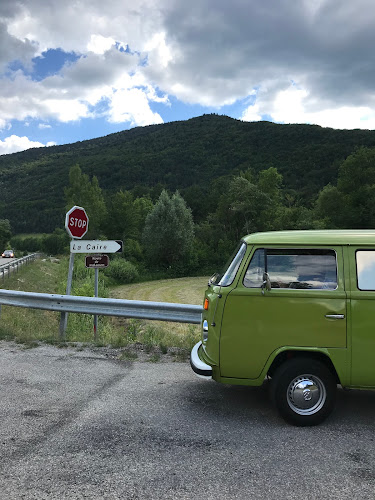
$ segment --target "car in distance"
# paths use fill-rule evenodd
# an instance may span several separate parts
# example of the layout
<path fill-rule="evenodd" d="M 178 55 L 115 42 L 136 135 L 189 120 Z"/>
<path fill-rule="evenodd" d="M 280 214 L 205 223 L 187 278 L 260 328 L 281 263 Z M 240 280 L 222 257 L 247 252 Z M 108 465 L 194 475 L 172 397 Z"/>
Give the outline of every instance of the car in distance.
<path fill-rule="evenodd" d="M 14 254 L 13 250 L 6 250 L 2 253 L 2 257 L 5 258 L 14 258 Z"/>
<path fill-rule="evenodd" d="M 375 230 L 310 230 L 255 233 L 244 237 L 223 272 L 212 276 L 205 293 L 202 320 L 202 338 L 191 351 L 191 367 L 198 376 L 227 384 L 259 386 L 268 378 L 273 400 L 281 416 L 289 423 L 300 426 L 317 425 L 333 411 L 338 384 L 344 388 L 375 389 Z"/>

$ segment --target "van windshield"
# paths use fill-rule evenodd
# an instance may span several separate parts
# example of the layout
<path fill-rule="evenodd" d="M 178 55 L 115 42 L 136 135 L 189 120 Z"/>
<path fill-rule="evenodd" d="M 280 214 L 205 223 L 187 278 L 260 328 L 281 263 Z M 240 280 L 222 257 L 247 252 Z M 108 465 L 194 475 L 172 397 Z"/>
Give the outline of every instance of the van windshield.
<path fill-rule="evenodd" d="M 217 273 L 212 276 L 209 281 L 209 284 L 219 285 L 220 286 L 228 286 L 232 284 L 246 251 L 247 245 L 242 241 L 229 260 L 221 273 Z"/>

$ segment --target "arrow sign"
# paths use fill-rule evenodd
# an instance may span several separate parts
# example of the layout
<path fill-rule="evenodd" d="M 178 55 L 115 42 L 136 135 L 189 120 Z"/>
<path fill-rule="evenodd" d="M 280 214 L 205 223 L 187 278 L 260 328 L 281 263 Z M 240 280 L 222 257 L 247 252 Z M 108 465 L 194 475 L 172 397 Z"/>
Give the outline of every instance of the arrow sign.
<path fill-rule="evenodd" d="M 123 242 L 118 240 L 109 241 L 91 240 L 81 240 L 79 241 L 70 241 L 70 249 L 71 253 L 94 253 L 98 254 L 103 253 L 113 253 L 122 252 Z"/>

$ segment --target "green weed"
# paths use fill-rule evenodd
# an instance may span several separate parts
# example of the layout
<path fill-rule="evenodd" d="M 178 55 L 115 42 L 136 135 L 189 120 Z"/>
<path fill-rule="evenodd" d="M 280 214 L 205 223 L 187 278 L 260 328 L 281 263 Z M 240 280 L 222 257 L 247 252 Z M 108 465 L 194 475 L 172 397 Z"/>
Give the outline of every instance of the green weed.
<path fill-rule="evenodd" d="M 120 320 L 114 317 L 98 317 L 97 339 L 94 339 L 93 316 L 84 314 L 69 314 L 65 339 L 59 338 L 60 313 L 7 306 L 2 306 L 0 318 L 0 340 L 13 340 L 32 348 L 42 341 L 63 347 L 71 343 L 85 343 L 98 346 L 111 346 L 117 348 L 125 347 L 137 343 L 143 344 L 146 352 L 151 353 L 157 347 L 162 354 L 168 354 L 169 348 L 174 347 L 187 352 L 199 340 L 200 330 L 198 326 L 133 319 Z M 2 283 L 2 288 L 35 292 L 65 294 L 69 258 L 63 257 L 58 259 L 40 259 L 20 268 L 19 272 L 13 274 Z M 168 280 L 158 283 L 137 284 L 136 296 L 131 298 L 142 300 L 154 300 L 157 293 L 156 300 L 187 303 L 189 286 L 193 290 L 200 287 L 200 278 L 197 282 L 189 278 L 185 280 Z M 75 257 L 75 270 L 72 291 L 75 295 L 92 296 L 94 292 L 94 271 L 84 267 L 82 256 Z M 111 296 L 107 279 L 104 274 L 100 274 L 99 285 L 99 297 Z M 141 296 L 146 293 L 153 293 L 152 297 Z M 192 295 L 194 302 L 196 292 Z"/>

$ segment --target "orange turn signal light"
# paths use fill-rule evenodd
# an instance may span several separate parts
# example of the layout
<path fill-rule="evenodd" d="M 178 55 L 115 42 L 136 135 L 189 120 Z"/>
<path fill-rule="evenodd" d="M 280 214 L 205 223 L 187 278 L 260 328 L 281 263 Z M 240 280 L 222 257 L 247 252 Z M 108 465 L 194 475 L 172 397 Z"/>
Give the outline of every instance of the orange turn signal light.
<path fill-rule="evenodd" d="M 208 310 L 209 306 L 209 300 L 206 298 L 204 302 L 204 310 Z"/>

